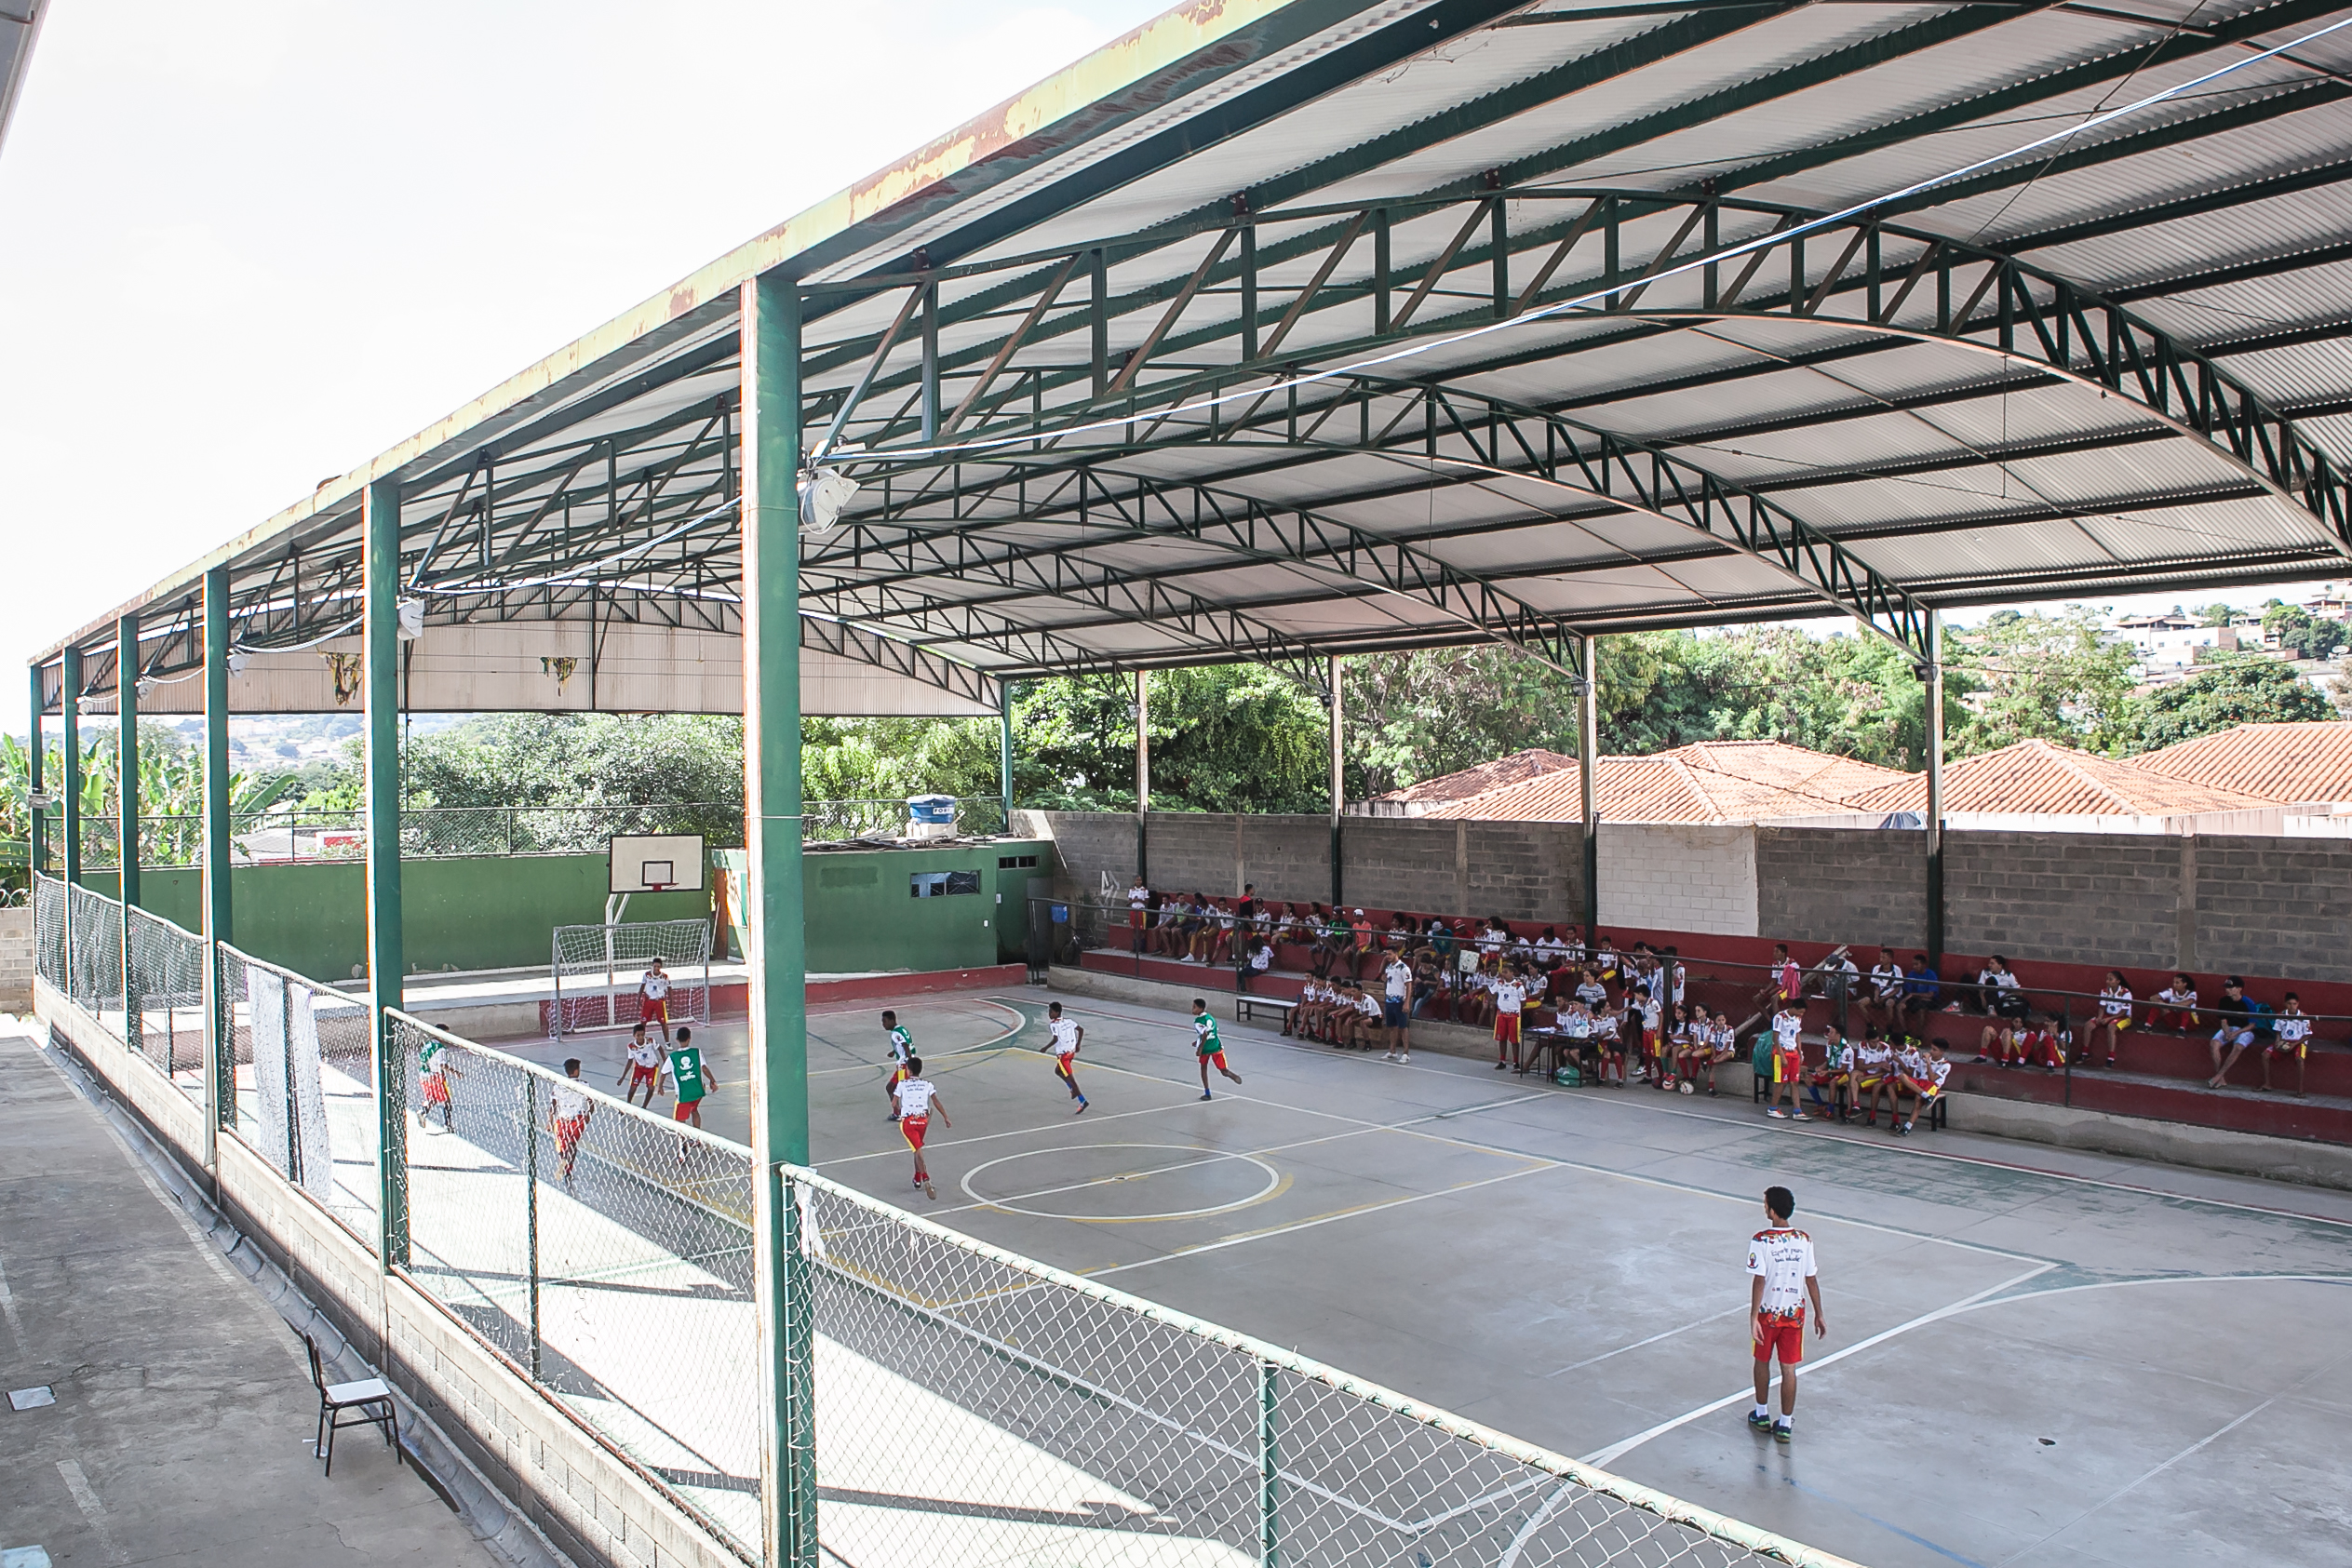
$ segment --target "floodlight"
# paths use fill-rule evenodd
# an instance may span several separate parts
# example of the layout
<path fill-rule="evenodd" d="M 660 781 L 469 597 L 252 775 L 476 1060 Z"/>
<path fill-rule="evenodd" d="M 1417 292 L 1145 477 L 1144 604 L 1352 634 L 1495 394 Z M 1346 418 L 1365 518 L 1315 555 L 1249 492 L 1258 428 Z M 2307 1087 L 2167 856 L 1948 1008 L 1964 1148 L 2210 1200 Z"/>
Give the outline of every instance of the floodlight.
<path fill-rule="evenodd" d="M 34 791 L 29 793 L 27 799 L 29 809 L 35 811 L 44 811 L 53 808 L 59 803 L 60 797 L 55 792 L 46 791 Z"/>
<path fill-rule="evenodd" d="M 401 641 L 415 641 L 422 636 L 425 610 L 424 601 L 418 598 L 406 598 L 397 602 L 396 612 L 396 637 Z"/>
<path fill-rule="evenodd" d="M 840 514 L 862 487 L 837 468 L 802 469 L 798 476 L 801 533 L 821 539 L 836 528 Z"/>
<path fill-rule="evenodd" d="M 226 663 L 229 674 L 233 677 L 242 677 L 250 662 L 251 655 L 242 651 L 232 651 L 226 655 Z"/>

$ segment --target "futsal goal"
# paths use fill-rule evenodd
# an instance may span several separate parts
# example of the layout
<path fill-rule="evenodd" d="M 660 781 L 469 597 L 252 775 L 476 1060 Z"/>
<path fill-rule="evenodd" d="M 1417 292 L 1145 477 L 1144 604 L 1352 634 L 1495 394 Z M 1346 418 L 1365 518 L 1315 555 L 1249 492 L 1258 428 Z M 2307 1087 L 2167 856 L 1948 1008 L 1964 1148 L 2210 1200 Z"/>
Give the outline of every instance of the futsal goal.
<path fill-rule="evenodd" d="M 554 1002 L 545 1010 L 550 1036 L 628 1027 L 641 1018 L 644 975 L 656 958 L 668 976 L 666 1010 L 671 1023 L 707 1023 L 710 1004 L 709 963 L 713 927 L 708 918 L 625 922 L 620 918 L 632 894 L 701 891 L 705 886 L 706 847 L 700 835 L 613 835 L 609 841 L 609 893 L 604 925 L 558 926 L 553 931 Z"/>
<path fill-rule="evenodd" d="M 554 1006 L 548 1010 L 550 1037 L 627 1027 L 639 1020 L 642 980 L 652 959 L 658 958 L 670 980 L 666 998 L 671 1024 L 709 1022 L 711 923 L 706 919 L 679 919 L 556 927 L 553 933 Z"/>

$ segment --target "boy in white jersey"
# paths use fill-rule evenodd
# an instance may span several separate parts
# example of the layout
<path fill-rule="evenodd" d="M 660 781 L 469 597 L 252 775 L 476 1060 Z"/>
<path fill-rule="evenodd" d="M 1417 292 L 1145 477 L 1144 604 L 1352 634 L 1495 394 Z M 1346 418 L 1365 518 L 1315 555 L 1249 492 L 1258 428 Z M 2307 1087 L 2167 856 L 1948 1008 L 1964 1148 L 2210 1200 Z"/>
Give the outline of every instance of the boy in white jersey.
<path fill-rule="evenodd" d="M 1824 1120 L 1838 1120 L 1843 1117 L 1851 1082 L 1854 1052 L 1852 1047 L 1834 1022 L 1825 1028 L 1821 1064 L 1807 1075 L 1808 1091 L 1814 1115 Z M 1824 1090 L 1830 1091 L 1825 1100 Z"/>
<path fill-rule="evenodd" d="M 662 1051 L 650 1041 L 644 1022 L 640 1021 L 633 1028 L 631 1041 L 627 1048 L 622 1080 L 625 1085 L 625 1103 L 632 1103 L 638 1087 L 642 1085 L 646 1093 L 645 1106 L 649 1109 L 661 1082 Z"/>
<path fill-rule="evenodd" d="M 1864 1039 L 1857 1049 L 1852 1072 L 1852 1096 L 1848 1119 L 1867 1110 L 1867 1125 L 1875 1126 L 1875 1108 L 1879 1095 L 1890 1081 L 1895 1070 L 1895 1051 L 1875 1025 L 1867 1028 Z"/>
<path fill-rule="evenodd" d="M 1597 1081 L 1606 1084 L 1610 1067 L 1614 1065 L 1620 1089 L 1625 1086 L 1625 1055 L 1622 1036 L 1622 1022 L 1616 1010 L 1606 1005 L 1593 1011 L 1592 1037 L 1598 1062 Z"/>
<path fill-rule="evenodd" d="M 1894 1102 L 1890 1106 L 1890 1132 L 1902 1136 L 1912 1132 L 1917 1114 L 1929 1110 L 1934 1101 L 1942 1093 L 1951 1067 L 1945 1056 L 1946 1045 L 1940 1038 L 1931 1043 L 1926 1053 L 1904 1063 L 1895 1081 Z M 1911 1115 L 1902 1116 L 1900 1102 L 1907 1095 L 1914 1102 Z"/>
<path fill-rule="evenodd" d="M 1045 1050 L 1055 1057 L 1054 1072 L 1067 1084 L 1070 1097 L 1077 1103 L 1073 1114 L 1082 1114 L 1088 1106 L 1088 1101 L 1076 1084 L 1074 1075 L 1074 1059 L 1082 1043 L 1083 1027 L 1063 1017 L 1062 1004 L 1056 1001 L 1048 1005 L 1048 1039 Z"/>
<path fill-rule="evenodd" d="M 665 1045 L 670 1039 L 668 997 L 672 980 L 664 969 L 658 957 L 652 959 L 640 981 L 640 1023 L 658 1019 Z"/>
<path fill-rule="evenodd" d="M 1771 1079 L 1767 1092 L 1767 1116 L 1785 1120 L 1797 1115 L 1796 1087 L 1803 1071 L 1802 1040 L 1803 1014 L 1795 1005 L 1784 1003 L 1772 1018 Z"/>
<path fill-rule="evenodd" d="M 1522 1011 L 1526 993 L 1522 985 L 1515 966 L 1506 960 L 1498 975 L 1491 993 L 1496 1011 L 1493 1030 L 1498 1051 L 1495 1070 L 1523 1066 L 1521 1027 Z"/>
<path fill-rule="evenodd" d="M 579 1084 L 582 1064 L 579 1058 L 568 1058 L 563 1065 L 566 1079 L 554 1087 L 550 1107 L 550 1126 L 558 1145 L 560 1179 L 568 1186 L 571 1181 L 579 1147 L 593 1111 L 593 1104 L 586 1091 Z"/>
<path fill-rule="evenodd" d="M 2274 1033 L 2263 1050 L 2263 1092 L 2272 1091 L 2271 1074 L 2273 1060 L 2292 1056 L 2296 1068 L 2296 1084 L 2292 1093 L 2304 1096 L 2307 1050 L 2312 1029 L 2312 1020 L 2302 1011 L 2297 994 L 2288 992 L 2274 1021 Z"/>
<path fill-rule="evenodd" d="M 1747 1267 L 1752 1279 L 1751 1306 L 1753 1334 L 1754 1402 L 1747 1424 L 1784 1443 L 1792 1441 L 1798 1366 L 1803 1358 L 1807 1306 L 1809 1299 L 1816 1335 L 1825 1337 L 1826 1330 L 1813 1246 L 1808 1235 L 1788 1226 L 1795 1206 L 1789 1189 L 1775 1186 L 1765 1193 L 1767 1226 L 1751 1238 Z M 1767 1403 L 1771 1364 L 1776 1355 L 1781 1364 L 1781 1415 L 1772 1419 Z"/>
<path fill-rule="evenodd" d="M 913 1185 L 932 1199 L 936 1196 L 926 1168 L 923 1148 L 930 1116 L 935 1109 L 944 1128 L 952 1126 L 934 1086 L 921 1077 L 922 1064 L 918 1056 L 906 1062 L 907 1075 L 894 1089 L 898 1125 L 914 1159 Z"/>

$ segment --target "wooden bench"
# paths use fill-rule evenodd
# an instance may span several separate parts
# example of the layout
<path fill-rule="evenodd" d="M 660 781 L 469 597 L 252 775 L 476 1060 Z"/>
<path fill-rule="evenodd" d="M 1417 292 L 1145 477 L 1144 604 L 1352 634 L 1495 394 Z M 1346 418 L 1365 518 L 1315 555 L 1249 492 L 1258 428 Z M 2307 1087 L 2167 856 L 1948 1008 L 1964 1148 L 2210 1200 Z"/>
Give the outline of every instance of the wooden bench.
<path fill-rule="evenodd" d="M 1245 991 L 1236 994 L 1235 1017 L 1237 1022 L 1252 1021 L 1256 1010 L 1272 1010 L 1283 1021 L 1283 1032 L 1290 1033 L 1290 1017 L 1300 1003 L 1297 1001 L 1253 995 Z"/>

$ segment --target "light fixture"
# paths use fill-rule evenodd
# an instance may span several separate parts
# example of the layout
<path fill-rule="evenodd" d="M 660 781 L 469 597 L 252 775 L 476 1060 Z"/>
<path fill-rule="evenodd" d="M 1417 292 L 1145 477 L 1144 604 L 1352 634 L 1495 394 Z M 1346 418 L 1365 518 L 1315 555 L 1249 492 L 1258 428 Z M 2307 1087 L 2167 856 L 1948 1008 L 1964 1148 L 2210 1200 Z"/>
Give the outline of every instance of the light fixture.
<path fill-rule="evenodd" d="M 135 680 L 133 689 L 135 701 L 142 706 L 160 683 L 153 677 L 141 677 Z"/>
<path fill-rule="evenodd" d="M 833 531 L 844 508 L 862 487 L 836 468 L 801 469 L 798 476 L 800 532 L 820 539 Z"/>
<path fill-rule="evenodd" d="M 424 601 L 420 598 L 404 598 L 396 604 L 396 637 L 401 641 L 414 641 L 420 637 L 423 630 L 425 609 Z"/>
<path fill-rule="evenodd" d="M 242 651 L 232 651 L 226 655 L 226 663 L 229 674 L 233 677 L 241 677 L 245 673 L 250 662 L 251 655 Z"/>

